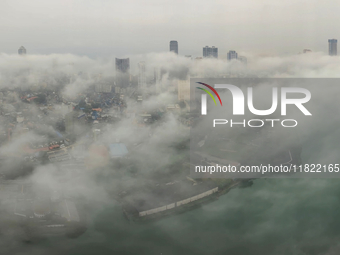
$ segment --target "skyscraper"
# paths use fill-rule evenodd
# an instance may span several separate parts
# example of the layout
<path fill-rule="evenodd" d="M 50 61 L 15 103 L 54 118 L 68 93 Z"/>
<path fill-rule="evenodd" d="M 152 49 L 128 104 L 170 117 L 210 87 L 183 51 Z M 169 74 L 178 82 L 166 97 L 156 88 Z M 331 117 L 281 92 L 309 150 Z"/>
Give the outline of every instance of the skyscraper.
<path fill-rule="evenodd" d="M 129 71 L 130 66 L 129 62 L 129 58 L 124 59 L 120 59 L 116 58 L 115 61 L 116 59 L 116 71 L 121 71 L 119 72 L 125 73 Z"/>
<path fill-rule="evenodd" d="M 214 46 L 211 47 L 207 46 L 203 48 L 203 57 L 206 58 L 218 58 L 218 48 Z"/>
<path fill-rule="evenodd" d="M 138 65 L 139 70 L 138 77 L 138 88 L 141 90 L 145 89 L 146 85 L 146 73 L 145 62 L 139 62 Z"/>
<path fill-rule="evenodd" d="M 170 41 L 170 52 L 174 52 L 174 53 L 178 54 L 178 42 L 176 41 Z"/>
<path fill-rule="evenodd" d="M 230 50 L 227 54 L 227 58 L 230 62 L 232 59 L 238 59 L 238 55 L 236 51 L 232 50 Z"/>
<path fill-rule="evenodd" d="M 130 82 L 130 78 L 129 69 L 130 69 L 129 58 L 123 59 L 119 59 L 117 58 L 115 59 L 116 63 L 116 85 L 119 87 L 125 87 L 129 86 Z"/>
<path fill-rule="evenodd" d="M 337 54 L 337 39 L 330 39 L 328 40 L 329 46 L 329 55 L 332 56 L 336 56 Z"/>
<path fill-rule="evenodd" d="M 26 55 L 26 50 L 22 45 L 18 50 L 18 54 L 21 55 Z"/>

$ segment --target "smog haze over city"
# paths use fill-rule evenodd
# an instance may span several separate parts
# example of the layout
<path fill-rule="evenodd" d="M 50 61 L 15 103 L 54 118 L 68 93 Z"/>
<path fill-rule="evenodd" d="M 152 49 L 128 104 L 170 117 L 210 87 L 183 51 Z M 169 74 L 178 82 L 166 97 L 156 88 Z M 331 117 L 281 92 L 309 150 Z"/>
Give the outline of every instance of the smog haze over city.
<path fill-rule="evenodd" d="M 0 254 L 58 255 L 127 254 L 198 254 L 331 255 L 340 253 L 340 149 L 340 104 L 340 58 L 337 53 L 337 40 L 340 36 L 339 19 L 340 4 L 335 1 L 255 1 L 147 0 L 143 1 L 35 0 L 2 0 L 0 4 L 0 148 Z M 244 98 L 236 95 L 226 84 L 233 86 Z M 241 101 L 241 113 L 236 114 Z M 219 173 L 219 169 L 230 169 Z"/>
<path fill-rule="evenodd" d="M 337 15 L 340 5 L 337 1 L 327 0 L 322 2 L 301 0 L 277 1 L 262 0 L 254 2 L 244 0 L 238 1 L 231 1 L 215 0 L 208 2 L 204 1 L 184 0 L 159 1 L 153 0 L 139 1 L 135 0 L 127 1 L 114 1 L 100 0 L 96 1 L 64 0 L 52 0 L 48 1 L 36 0 L 29 1 L 15 0 L 11 1 L 1 1 L 0 6 L 2 38 L 1 51 L 10 54 L 17 53 L 14 45 L 21 44 L 30 49 L 30 54 L 70 53 L 94 57 L 99 56 L 125 55 L 167 51 L 167 43 L 173 39 L 180 41 L 180 53 L 184 55 L 201 55 L 201 48 L 207 45 L 217 45 L 225 57 L 227 51 L 234 49 L 255 54 L 292 54 L 300 52 L 304 48 L 310 48 L 314 51 L 327 51 L 327 44 L 325 40 L 335 37 L 339 31 L 335 24 L 339 23 L 340 19 Z"/>

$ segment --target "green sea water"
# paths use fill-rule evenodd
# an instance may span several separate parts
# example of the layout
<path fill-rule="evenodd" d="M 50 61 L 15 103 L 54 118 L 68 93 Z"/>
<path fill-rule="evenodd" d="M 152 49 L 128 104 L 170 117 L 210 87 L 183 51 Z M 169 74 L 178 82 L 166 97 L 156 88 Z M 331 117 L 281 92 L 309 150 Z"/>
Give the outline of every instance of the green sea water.
<path fill-rule="evenodd" d="M 118 203 L 109 206 L 99 203 L 89 217 L 88 231 L 76 239 L 56 238 L 49 238 L 39 242 L 27 243 L 10 240 L 5 244 L 6 250 L 12 252 L 3 254 L 51 254 L 74 255 L 109 255 L 113 254 L 164 255 L 194 254 L 211 255 L 227 254 L 236 255 L 307 255 L 331 255 L 340 254 L 340 179 L 308 179 L 261 179 L 255 180 L 253 186 L 246 188 L 235 188 L 218 199 L 197 209 L 152 222 L 138 223 L 131 223 L 126 220 Z M 340 137 L 339 131 L 335 130 L 319 134 L 319 137 L 305 143 L 302 157 L 304 162 L 324 159 L 326 157 L 339 158 L 337 149 L 338 143 L 336 137 Z"/>
<path fill-rule="evenodd" d="M 99 209 L 91 216 L 89 228 L 86 233 L 76 239 L 53 238 L 30 244 L 25 243 L 15 244 L 14 254 L 70 254 L 74 255 L 99 254 L 210 254 L 259 254 L 263 255 L 282 254 L 340 254 L 340 179 L 263 179 L 255 181 L 252 187 L 242 189 L 238 188 L 231 191 L 217 200 L 200 208 L 153 222 L 143 223 L 131 223 L 125 220 L 118 204 L 107 208 Z"/>

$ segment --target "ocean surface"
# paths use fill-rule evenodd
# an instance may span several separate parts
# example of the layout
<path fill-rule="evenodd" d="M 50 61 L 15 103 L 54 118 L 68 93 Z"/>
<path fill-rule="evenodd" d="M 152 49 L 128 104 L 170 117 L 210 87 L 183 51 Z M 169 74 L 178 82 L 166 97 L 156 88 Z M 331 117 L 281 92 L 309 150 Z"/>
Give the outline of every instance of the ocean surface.
<path fill-rule="evenodd" d="M 123 216 L 121 209 L 118 204 L 108 208 L 99 209 L 91 216 L 89 228 L 86 233 L 76 239 L 52 238 L 31 243 L 25 243 L 12 241 L 7 248 L 12 248 L 13 254 L 70 254 L 75 255 L 98 254 L 102 255 L 111 254 L 231 254 L 259 254 L 263 255 L 284 254 L 340 254 L 340 179 L 262 179 L 255 181 L 253 186 L 248 188 L 237 188 L 215 201 L 200 208 L 153 222 L 143 223 L 129 223 Z"/>

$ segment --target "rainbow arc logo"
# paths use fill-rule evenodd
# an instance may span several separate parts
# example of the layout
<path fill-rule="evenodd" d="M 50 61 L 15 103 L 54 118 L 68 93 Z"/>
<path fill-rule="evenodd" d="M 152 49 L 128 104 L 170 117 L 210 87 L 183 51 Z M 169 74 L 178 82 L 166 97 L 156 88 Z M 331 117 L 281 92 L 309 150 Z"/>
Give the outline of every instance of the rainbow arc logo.
<path fill-rule="evenodd" d="M 207 84 L 201 82 L 197 82 L 197 83 L 207 87 L 208 88 L 217 96 L 222 107 L 222 102 L 220 97 L 216 90 L 211 86 Z M 214 97 L 210 91 L 206 89 L 199 87 L 195 87 L 198 89 L 205 91 L 213 100 L 215 104 L 216 105 L 217 105 L 216 101 Z"/>

